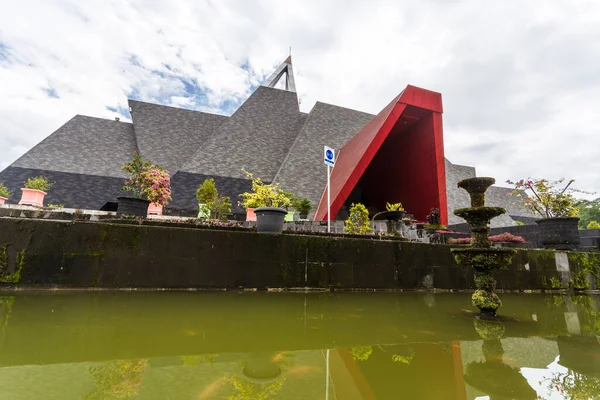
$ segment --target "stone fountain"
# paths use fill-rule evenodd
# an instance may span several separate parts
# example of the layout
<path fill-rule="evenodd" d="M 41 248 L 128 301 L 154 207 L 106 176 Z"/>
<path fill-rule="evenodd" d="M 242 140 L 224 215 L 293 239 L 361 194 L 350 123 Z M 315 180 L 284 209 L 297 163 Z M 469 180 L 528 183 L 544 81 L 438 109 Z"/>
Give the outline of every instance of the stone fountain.
<path fill-rule="evenodd" d="M 494 292 L 496 285 L 496 279 L 492 276 L 492 271 L 508 265 L 514 253 L 514 249 L 498 248 L 492 248 L 492 243 L 489 238 L 489 224 L 492 219 L 505 213 L 506 209 L 498 207 L 485 207 L 485 193 L 490 186 L 495 183 L 495 179 L 487 177 L 471 178 L 459 181 L 457 186 L 469 192 L 472 207 L 454 210 L 454 214 L 466 220 L 472 233 L 471 246 L 451 249 L 458 264 L 471 265 L 475 270 L 474 280 L 477 289 L 472 298 L 473 305 L 479 308 L 482 316 L 495 318 L 497 310 L 502 304 L 499 298 Z"/>

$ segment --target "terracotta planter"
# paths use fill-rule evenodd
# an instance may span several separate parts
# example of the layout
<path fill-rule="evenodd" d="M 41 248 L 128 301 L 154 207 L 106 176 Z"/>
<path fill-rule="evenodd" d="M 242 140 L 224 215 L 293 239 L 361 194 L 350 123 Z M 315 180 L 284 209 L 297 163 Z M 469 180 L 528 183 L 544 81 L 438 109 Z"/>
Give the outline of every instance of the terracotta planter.
<path fill-rule="evenodd" d="M 253 208 L 249 208 L 247 209 L 246 210 L 246 221 L 255 221 L 257 220 L 255 212 Z"/>
<path fill-rule="evenodd" d="M 1 197 L 0 195 L 0 205 L 6 204 L 5 203 L 7 199 L 6 197 Z"/>
<path fill-rule="evenodd" d="M 562 218 L 546 218 L 536 221 L 538 228 L 538 239 L 541 245 L 547 248 L 562 250 L 573 250 L 578 248 L 580 244 L 580 237 L 578 227 L 579 218 L 575 217 L 564 217 Z"/>
<path fill-rule="evenodd" d="M 150 204 L 148 207 L 148 212 L 147 210 L 148 215 L 163 215 L 163 207 L 162 205 L 158 205 L 154 203 L 150 203 Z"/>
<path fill-rule="evenodd" d="M 44 198 L 47 193 L 43 191 L 34 189 L 21 188 L 22 193 L 22 197 L 18 204 L 23 205 L 30 205 L 39 207 L 43 207 L 43 202 Z"/>
<path fill-rule="evenodd" d="M 136 198 L 130 197 L 117 197 L 118 201 L 117 216 L 127 215 L 132 216 L 147 217 L 150 201 L 143 199 Z"/>

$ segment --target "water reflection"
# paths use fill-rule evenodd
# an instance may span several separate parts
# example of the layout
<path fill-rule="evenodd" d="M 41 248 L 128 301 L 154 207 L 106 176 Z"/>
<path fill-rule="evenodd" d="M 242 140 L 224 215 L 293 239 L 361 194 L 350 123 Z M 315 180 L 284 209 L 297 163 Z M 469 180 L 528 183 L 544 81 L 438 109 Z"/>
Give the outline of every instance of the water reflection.
<path fill-rule="evenodd" d="M 470 303 L 469 295 L 400 293 L 319 294 L 257 293 L 12 293 L 0 297 L 0 399 L 389 399 L 408 398 L 431 399 L 557 399 L 600 398 L 600 300 L 594 296 L 503 295 L 505 321 L 476 320 L 460 310 Z"/>

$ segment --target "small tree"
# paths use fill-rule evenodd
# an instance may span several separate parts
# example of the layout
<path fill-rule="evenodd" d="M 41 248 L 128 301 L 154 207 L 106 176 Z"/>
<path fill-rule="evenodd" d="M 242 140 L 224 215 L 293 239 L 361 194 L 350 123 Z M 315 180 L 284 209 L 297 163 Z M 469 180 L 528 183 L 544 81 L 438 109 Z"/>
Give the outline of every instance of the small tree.
<path fill-rule="evenodd" d="M 131 174 L 125 184 L 120 190 L 132 193 L 135 197 L 148 200 L 152 203 L 162 206 L 166 205 L 172 199 L 169 173 L 163 168 L 148 161 L 143 161 L 139 153 L 135 152 L 131 161 L 124 164 L 121 169 Z"/>
<path fill-rule="evenodd" d="M 537 214 L 544 218 L 565 217 L 574 217 L 578 215 L 579 210 L 576 206 L 577 201 L 572 193 L 586 193 L 572 188 L 573 178 L 564 184 L 565 178 L 555 181 L 550 181 L 546 179 L 524 179 L 514 182 L 508 180 L 507 183 L 514 185 L 515 188 L 509 195 L 524 199 L 525 207 L 535 214 Z M 564 186 L 562 189 L 558 186 Z"/>
<path fill-rule="evenodd" d="M 226 196 L 220 196 L 214 182 L 214 178 L 208 178 L 197 188 L 196 197 L 200 204 L 202 204 L 208 210 L 209 218 L 217 220 L 226 221 L 231 211 L 231 205 L 230 198 Z"/>
<path fill-rule="evenodd" d="M 371 229 L 369 223 L 369 215 L 368 211 L 364 205 L 360 203 L 353 203 L 349 211 L 349 216 L 345 223 L 345 232 L 351 234 L 363 234 L 371 232 Z"/>

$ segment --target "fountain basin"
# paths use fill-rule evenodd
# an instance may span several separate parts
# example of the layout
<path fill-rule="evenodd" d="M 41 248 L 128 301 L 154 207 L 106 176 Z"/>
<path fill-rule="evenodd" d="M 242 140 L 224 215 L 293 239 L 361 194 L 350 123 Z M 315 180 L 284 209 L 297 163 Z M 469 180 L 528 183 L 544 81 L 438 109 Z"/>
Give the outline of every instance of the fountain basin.
<path fill-rule="evenodd" d="M 503 208 L 499 207 L 472 207 L 470 208 L 463 208 L 455 210 L 454 214 L 466 220 L 468 224 L 471 224 L 475 226 L 482 225 L 488 226 L 490 220 L 503 214 L 507 211 Z"/>
<path fill-rule="evenodd" d="M 495 248 L 491 249 L 473 248 L 465 247 L 467 248 L 455 248 L 451 250 L 457 263 L 474 267 L 476 271 L 488 271 L 494 269 L 506 267 L 510 262 L 515 251 L 516 250 L 508 248 Z"/>

